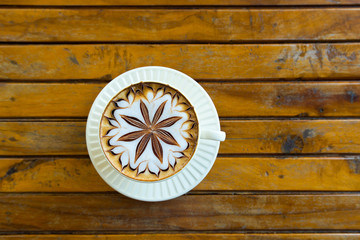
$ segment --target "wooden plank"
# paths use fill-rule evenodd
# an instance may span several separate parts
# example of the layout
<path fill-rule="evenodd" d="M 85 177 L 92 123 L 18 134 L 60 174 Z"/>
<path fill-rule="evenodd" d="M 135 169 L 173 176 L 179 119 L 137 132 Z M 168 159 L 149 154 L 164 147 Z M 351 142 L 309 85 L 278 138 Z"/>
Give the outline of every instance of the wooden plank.
<path fill-rule="evenodd" d="M 322 153 L 360 153 L 360 141 L 356 139 L 360 134 L 360 120 L 298 120 L 294 121 L 288 120 L 262 120 L 244 121 L 230 120 L 221 122 L 222 130 L 227 133 L 227 141 L 221 144 L 220 149 L 220 153 L 259 153 L 263 154 L 268 153 L 284 153 L 288 154 L 303 153 L 311 154 Z"/>
<path fill-rule="evenodd" d="M 73 41 L 88 42 L 169 42 L 173 41 L 180 42 L 207 41 L 217 42 L 244 41 L 305 40 L 360 40 L 360 9 L 352 8 L 297 9 L 296 11 L 291 9 L 165 9 L 86 9 L 0 9 L 0 41 L 13 42 L 69 42 Z"/>
<path fill-rule="evenodd" d="M 218 158 L 208 176 L 196 187 L 195 191 L 310 191 L 360 191 L 360 157 L 349 156 L 345 158 L 341 157 L 295 157 L 285 158 L 261 157 Z M 0 192 L 103 192 L 114 191 L 98 176 L 89 158 L 57 158 L 47 157 L 43 158 L 4 158 L 0 160 Z"/>
<path fill-rule="evenodd" d="M 17 156 L 18 155 L 49 155 L 53 154 L 60 155 L 67 155 L 78 154 L 82 155 L 87 153 L 85 142 L 85 130 L 86 122 L 0 122 L 0 141 L 1 143 L 0 154 Z"/>
<path fill-rule="evenodd" d="M 105 83 L 95 84 L 85 84 L 81 83 L 71 84 L 49 84 L 45 83 L 25 84 L 0 83 L 0 117 L 67 117 L 86 117 L 89 113 L 92 104 L 98 94 L 105 85 Z M 22 111 L 15 111 L 13 110 L 21 105 Z"/>
<path fill-rule="evenodd" d="M 42 240 L 82 240 L 84 239 L 89 240 L 138 240 L 139 238 L 149 240 L 165 240 L 169 239 L 176 240 L 273 240 L 278 239 L 285 240 L 287 239 L 296 240 L 359 240 L 360 234 L 356 233 L 271 233 L 263 234 L 245 233 L 247 234 L 239 233 L 178 233 L 166 234 L 158 233 L 148 234 L 141 233 L 139 234 L 111 234 L 104 235 L 100 234 L 92 235 L 62 235 L 58 234 L 50 235 L 3 235 L 1 239 L 8 240 L 21 240 L 25 239 Z"/>
<path fill-rule="evenodd" d="M 110 80 L 128 70 L 138 67 L 151 65 L 171 67 L 187 74 L 196 79 L 227 79 L 242 80 L 259 79 L 263 80 L 278 79 L 356 78 L 360 77 L 360 43 L 339 44 L 270 44 L 260 45 L 254 44 L 216 45 L 205 45 L 201 44 L 187 45 L 170 44 L 160 45 L 123 45 L 119 44 L 101 45 L 0 45 L 0 79 L 15 80 L 43 80 L 96 79 Z"/>
<path fill-rule="evenodd" d="M 252 83 L 230 82 L 200 82 L 213 100 L 221 117 L 253 117 L 264 116 L 287 117 L 301 116 L 317 117 L 321 116 L 342 117 L 360 117 L 360 82 L 286 82 Z M 50 84 L 42 83 L 21 83 L 17 84 L 7 83 L 0 83 L 0 117 L 4 118 L 25 117 L 87 117 L 94 99 L 106 83 L 93 84 L 77 83 Z M 21 105 L 21 111 L 13 111 Z"/>
<path fill-rule="evenodd" d="M 127 198 L 117 193 L 92 194 L 0 194 L 0 224 L 2 232 L 27 231 L 106 231 L 170 231 L 174 230 L 193 231 L 220 230 L 225 231 L 258 230 L 357 230 L 360 226 L 360 194 L 285 195 L 186 195 L 170 201 L 154 203 L 146 203 Z"/>
<path fill-rule="evenodd" d="M 0 192 L 69 192 L 114 191 L 101 178 L 97 173 L 92 164 L 89 158 L 81 158 L 71 159 L 50 157 L 48 158 L 27 158 L 23 159 L 19 158 L 15 159 L 0 159 Z"/>
<path fill-rule="evenodd" d="M 312 117 L 327 116 L 335 117 L 359 116 L 360 110 L 357 102 L 360 95 L 360 85 L 356 82 L 304 82 L 254 83 L 228 82 L 221 83 L 202 83 L 203 86 L 213 100 L 220 117 L 239 117 L 270 116 L 281 117 L 308 116 Z"/>
<path fill-rule="evenodd" d="M 55 0 L 51 1 L 43 0 L 0 0 L 0 5 L 8 6 L 15 5 L 19 6 L 23 5 L 28 6 L 253 6 L 257 5 L 261 6 L 272 5 L 278 6 L 297 5 L 359 5 L 359 0 L 338 0 L 334 1 L 324 0 L 305 0 L 301 1 L 285 0 L 224 0 L 220 1 L 214 0 L 159 0 L 155 1 L 147 0 L 94 0 L 90 1 L 82 0 Z"/>
<path fill-rule="evenodd" d="M 355 154 L 360 153 L 360 120 L 225 120 L 221 122 L 222 128 L 227 134 L 227 140 L 220 145 L 220 153 L 233 154 L 276 154 L 280 153 L 293 154 L 300 154 L 342 153 Z M 29 155 L 87 155 L 87 150 L 85 144 L 85 122 L 0 122 L 0 141 L 2 145 L 0 149 L 0 155 L 14 156 Z"/>

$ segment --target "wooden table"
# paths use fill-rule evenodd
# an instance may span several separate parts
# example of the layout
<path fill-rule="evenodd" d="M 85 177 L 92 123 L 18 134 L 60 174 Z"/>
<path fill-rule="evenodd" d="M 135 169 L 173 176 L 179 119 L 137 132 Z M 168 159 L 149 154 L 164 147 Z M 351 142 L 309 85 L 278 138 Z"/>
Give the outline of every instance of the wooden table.
<path fill-rule="evenodd" d="M 360 233 L 360 74 L 360 0 L 265 0 L 261 1 L 241 0 L 158 0 L 93 0 L 0 0 L 0 191 L 0 239 L 43 239 L 146 239 L 150 240 L 171 239 L 360 239 Z M 96 95 L 111 79 L 128 70 L 146 65 L 160 65 L 180 70 L 197 80 L 208 92 L 214 101 L 221 119 L 222 129 L 227 132 L 228 139 L 222 143 L 217 161 L 206 179 L 191 192 L 174 200 L 160 203 L 146 203 L 129 199 L 115 192 L 98 176 L 89 159 L 85 144 L 85 127 L 87 114 Z"/>

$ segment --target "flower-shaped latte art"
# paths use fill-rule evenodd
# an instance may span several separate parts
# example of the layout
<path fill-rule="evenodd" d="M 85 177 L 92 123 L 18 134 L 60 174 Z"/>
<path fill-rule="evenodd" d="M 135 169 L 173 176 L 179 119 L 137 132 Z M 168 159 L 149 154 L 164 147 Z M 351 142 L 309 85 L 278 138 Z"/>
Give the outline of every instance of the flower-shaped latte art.
<path fill-rule="evenodd" d="M 190 104 L 174 90 L 164 85 L 154 84 L 143 84 L 130 88 L 123 98 L 114 101 L 115 107 L 111 112 L 112 117 L 106 117 L 110 128 L 104 137 L 111 137 L 107 142 L 113 156 L 118 156 L 118 160 L 121 165 L 121 171 L 127 173 L 135 178 L 146 171 L 158 177 L 161 171 L 168 171 L 170 166 L 175 173 L 177 162 L 182 160 L 182 165 L 186 164 L 185 160 L 189 160 L 193 154 L 194 146 L 197 140 L 197 126 L 195 120 L 195 114 Z M 136 171 L 136 176 L 132 175 L 130 171 Z M 129 170 L 125 169 L 129 166 Z"/>
<path fill-rule="evenodd" d="M 179 119 L 180 121 L 181 117 L 171 117 L 163 120 L 157 123 L 161 116 L 163 112 L 165 103 L 167 102 L 163 102 L 157 110 L 151 122 L 150 119 L 148 109 L 144 103 L 140 100 L 140 107 L 145 123 L 142 122 L 137 118 L 124 115 L 120 115 L 127 123 L 142 130 L 128 133 L 120 137 L 118 141 L 132 141 L 142 137 L 136 148 L 135 161 L 141 156 L 150 140 L 151 138 L 152 148 L 154 153 L 161 163 L 163 162 L 163 150 L 161 145 L 159 139 L 167 144 L 179 146 L 179 145 L 172 135 L 167 131 L 161 128 L 173 126 Z"/>

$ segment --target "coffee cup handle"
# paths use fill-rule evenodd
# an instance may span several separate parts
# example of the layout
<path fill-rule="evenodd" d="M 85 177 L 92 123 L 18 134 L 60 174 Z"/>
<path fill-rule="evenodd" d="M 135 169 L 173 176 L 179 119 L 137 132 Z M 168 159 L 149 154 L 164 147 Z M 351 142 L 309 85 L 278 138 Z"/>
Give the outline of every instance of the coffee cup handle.
<path fill-rule="evenodd" d="M 226 137 L 226 133 L 222 131 L 210 130 L 201 130 L 200 137 L 200 139 L 206 139 L 220 141 L 224 141 Z"/>

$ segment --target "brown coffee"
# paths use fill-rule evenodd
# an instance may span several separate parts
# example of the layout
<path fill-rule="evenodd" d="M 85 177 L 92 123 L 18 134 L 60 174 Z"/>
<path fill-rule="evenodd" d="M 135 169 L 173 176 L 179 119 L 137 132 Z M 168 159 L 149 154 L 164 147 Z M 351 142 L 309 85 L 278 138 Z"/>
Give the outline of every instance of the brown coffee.
<path fill-rule="evenodd" d="M 166 178 L 181 170 L 189 161 L 192 157 L 196 148 L 198 141 L 198 121 L 193 107 L 185 97 L 180 92 L 173 88 L 163 84 L 151 82 L 140 83 L 130 86 L 122 91 L 116 96 L 112 100 L 107 106 L 101 119 L 100 132 L 101 145 L 108 160 L 118 171 L 131 178 L 144 181 L 154 181 Z"/>

